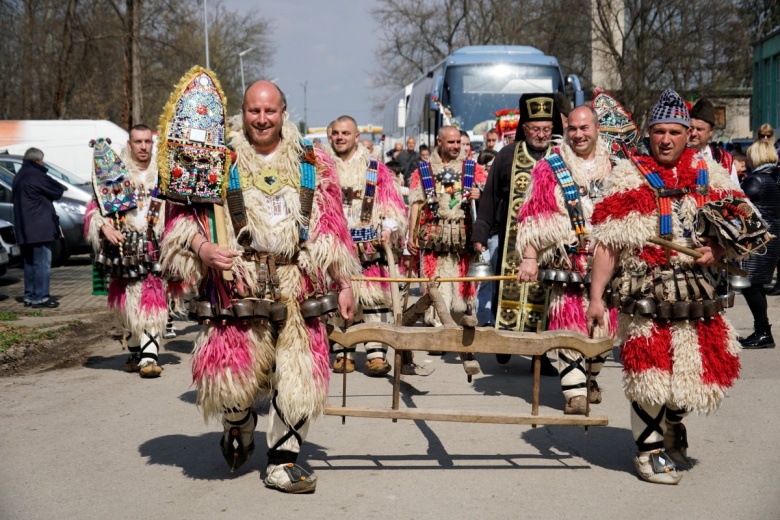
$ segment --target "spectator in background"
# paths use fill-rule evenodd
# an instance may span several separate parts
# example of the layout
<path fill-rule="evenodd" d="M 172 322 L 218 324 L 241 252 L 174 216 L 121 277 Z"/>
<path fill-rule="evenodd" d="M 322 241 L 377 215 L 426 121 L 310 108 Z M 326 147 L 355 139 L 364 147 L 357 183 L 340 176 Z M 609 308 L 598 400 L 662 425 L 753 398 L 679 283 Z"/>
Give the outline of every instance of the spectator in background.
<path fill-rule="evenodd" d="M 478 155 L 477 163 L 484 166 L 486 170 L 489 170 L 497 154 L 496 150 L 490 149 L 485 149 Z"/>
<path fill-rule="evenodd" d="M 771 143 L 775 142 L 775 135 L 773 127 L 769 123 L 765 123 L 760 126 L 758 130 L 757 135 L 758 140 L 767 140 Z"/>
<path fill-rule="evenodd" d="M 498 134 L 493 128 L 486 133 L 485 138 L 485 151 L 497 151 L 496 147 L 498 140 Z"/>
<path fill-rule="evenodd" d="M 772 139 L 761 139 L 749 147 L 747 151 L 748 163 L 751 169 L 741 185 L 743 191 L 760 213 L 768 225 L 770 233 L 780 237 L 780 188 L 777 183 L 778 179 L 778 155 L 774 148 Z M 776 238 L 767 244 L 765 254 L 752 254 L 742 263 L 749 273 L 750 287 L 742 289 L 742 293 L 753 315 L 754 323 L 754 333 L 740 341 L 744 349 L 753 349 L 774 348 L 775 344 L 771 332 L 771 327 L 767 314 L 767 292 L 763 286 L 771 281 L 773 272 L 777 265 L 780 254 L 780 243 Z"/>
<path fill-rule="evenodd" d="M 461 138 L 461 148 L 463 156 L 468 159 L 472 159 L 472 150 L 470 138 L 467 132 L 463 130 L 460 130 Z"/>
<path fill-rule="evenodd" d="M 361 144 L 367 149 L 369 153 L 369 157 L 373 159 L 379 159 L 377 156 L 373 141 L 370 139 L 363 139 L 362 141 L 361 139 Z"/>
<path fill-rule="evenodd" d="M 416 141 L 414 137 L 408 137 L 406 141 L 406 149 L 402 150 L 397 156 L 396 159 L 401 166 L 404 176 L 404 185 L 408 185 L 409 179 L 413 171 L 417 168 L 417 164 L 419 161 L 419 156 L 415 149 L 416 145 Z"/>
<path fill-rule="evenodd" d="M 393 149 L 389 150 L 386 154 L 387 158 L 390 159 L 395 159 L 403 150 L 403 146 L 401 142 L 396 142 L 394 145 Z"/>
<path fill-rule="evenodd" d="M 419 161 L 423 161 L 428 162 L 430 159 L 430 150 L 428 146 L 424 144 L 420 146 L 419 151 Z"/>
<path fill-rule="evenodd" d="M 24 154 L 22 167 L 14 177 L 12 186 L 13 208 L 15 233 L 22 252 L 24 279 L 24 305 L 36 308 L 55 308 L 60 304 L 49 296 L 51 260 L 52 256 L 52 243 L 60 238 L 59 221 L 52 202 L 61 198 L 65 189 L 60 183 L 47 175 L 47 168 L 43 163 L 44 153 L 38 148 L 29 148 Z"/>
<path fill-rule="evenodd" d="M 732 180 L 736 187 L 739 183 L 737 172 L 733 164 L 733 156 L 723 149 L 722 143 L 711 143 L 712 134 L 715 129 L 715 109 L 712 103 L 706 98 L 700 98 L 690 110 L 690 126 L 688 129 L 688 144 L 697 149 L 705 159 L 712 159 L 728 171 Z"/>
<path fill-rule="evenodd" d="M 743 154 L 734 154 L 733 157 L 733 161 L 737 174 L 740 184 L 741 184 L 748 172 L 747 167 L 747 157 Z"/>

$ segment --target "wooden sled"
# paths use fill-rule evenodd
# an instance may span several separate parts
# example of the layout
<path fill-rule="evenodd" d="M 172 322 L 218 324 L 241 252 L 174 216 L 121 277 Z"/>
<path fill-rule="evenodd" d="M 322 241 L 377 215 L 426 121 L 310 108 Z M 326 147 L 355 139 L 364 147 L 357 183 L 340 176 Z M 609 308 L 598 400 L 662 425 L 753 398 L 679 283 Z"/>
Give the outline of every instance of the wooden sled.
<path fill-rule="evenodd" d="M 428 293 L 402 314 L 397 283 L 415 281 L 410 278 L 398 278 L 389 247 L 385 247 L 389 263 L 395 325 L 382 323 L 365 323 L 345 329 L 329 326 L 329 339 L 345 347 L 369 341 L 385 343 L 395 350 L 393 370 L 392 403 L 390 408 L 347 407 L 347 373 L 343 374 L 342 406 L 326 406 L 324 414 L 342 417 L 342 423 L 348 416 L 392 419 L 395 423 L 398 419 L 478 423 L 550 425 L 607 426 L 607 416 L 591 416 L 588 403 L 585 415 L 561 415 L 547 416 L 539 415 L 539 400 L 541 369 L 541 356 L 554 349 L 563 348 L 578 351 L 589 359 L 612 349 L 613 339 L 608 337 L 591 339 L 582 334 L 569 331 L 551 331 L 534 333 L 507 331 L 486 327 L 475 327 L 476 320 L 466 315 L 459 326 L 454 323 L 436 287 L 438 280 L 428 281 Z M 399 409 L 402 353 L 412 351 L 438 351 L 459 353 L 470 381 L 473 374 L 479 373 L 479 366 L 472 355 L 477 353 L 533 356 L 533 382 L 532 409 L 530 414 L 433 409 Z M 412 326 L 431 304 L 436 308 L 443 326 L 434 328 Z M 587 392 L 590 392 L 591 370 L 587 367 Z"/>

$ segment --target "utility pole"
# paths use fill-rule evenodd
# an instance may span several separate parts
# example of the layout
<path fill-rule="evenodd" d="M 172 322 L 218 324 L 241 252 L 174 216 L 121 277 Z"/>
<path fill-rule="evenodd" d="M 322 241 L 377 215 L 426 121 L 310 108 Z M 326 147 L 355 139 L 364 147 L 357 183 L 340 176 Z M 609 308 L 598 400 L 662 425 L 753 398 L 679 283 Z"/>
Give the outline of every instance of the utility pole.
<path fill-rule="evenodd" d="M 208 28 L 207 5 L 207 0 L 203 0 L 204 12 L 205 45 L 206 65 L 206 69 L 210 69 L 209 48 Z"/>
<path fill-rule="evenodd" d="M 305 82 L 300 83 L 303 88 L 304 94 L 304 123 L 306 127 L 306 131 L 308 132 L 308 128 L 307 109 L 307 90 L 308 80 L 304 81 Z"/>

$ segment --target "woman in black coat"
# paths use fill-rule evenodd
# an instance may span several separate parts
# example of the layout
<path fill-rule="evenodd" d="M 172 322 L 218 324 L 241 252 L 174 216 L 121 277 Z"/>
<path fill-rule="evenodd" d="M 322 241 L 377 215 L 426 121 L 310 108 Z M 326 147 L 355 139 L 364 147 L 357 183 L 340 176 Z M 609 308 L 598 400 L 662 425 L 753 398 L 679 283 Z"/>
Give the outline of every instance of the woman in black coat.
<path fill-rule="evenodd" d="M 747 149 L 748 164 L 753 169 L 745 178 L 741 185 L 742 190 L 759 211 L 769 227 L 769 231 L 776 237 L 767 244 L 765 254 L 753 254 L 743 263 L 749 274 L 750 286 L 741 291 L 754 317 L 754 333 L 740 342 L 745 349 L 771 348 L 775 346 L 767 313 L 767 303 L 765 285 L 771 282 L 772 274 L 780 256 L 780 187 L 778 187 L 778 155 L 770 140 L 759 140 Z"/>

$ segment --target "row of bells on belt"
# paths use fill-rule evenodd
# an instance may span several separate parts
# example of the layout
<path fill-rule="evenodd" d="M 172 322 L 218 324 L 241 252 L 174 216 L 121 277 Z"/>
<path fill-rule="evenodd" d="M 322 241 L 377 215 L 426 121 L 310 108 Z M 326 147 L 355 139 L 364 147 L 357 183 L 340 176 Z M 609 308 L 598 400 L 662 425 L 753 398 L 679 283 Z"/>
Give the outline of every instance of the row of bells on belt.
<path fill-rule="evenodd" d="M 543 269 L 538 271 L 537 282 L 549 285 L 560 285 L 564 287 L 568 286 L 583 287 L 591 284 L 591 274 L 589 271 L 584 278 L 579 272 L 564 270 L 557 269 Z"/>
<path fill-rule="evenodd" d="M 112 274 L 121 276 L 127 278 L 136 278 L 144 276 L 150 272 L 157 275 L 162 273 L 162 266 L 160 262 L 154 260 L 148 253 L 141 256 L 121 256 L 109 257 L 101 252 L 96 255 L 95 259 L 95 263 L 105 269 L 111 269 Z"/>
<path fill-rule="evenodd" d="M 237 319 L 242 320 L 257 319 L 264 321 L 269 320 L 277 325 L 283 323 L 287 318 L 287 305 L 280 301 L 243 299 L 232 302 L 230 307 L 215 308 L 209 300 L 198 300 L 192 299 L 190 303 L 188 314 L 190 319 L 203 323 L 213 320 L 223 321 Z M 300 304 L 301 314 L 304 319 L 311 319 L 332 314 L 338 309 L 338 296 L 336 292 L 330 292 L 322 296 L 304 299 Z"/>
<path fill-rule="evenodd" d="M 612 306 L 619 308 L 621 312 L 632 315 L 637 314 L 650 318 L 658 318 L 668 320 L 681 320 L 709 318 L 721 313 L 727 308 L 733 307 L 735 295 L 732 291 L 724 295 L 720 295 L 713 299 L 709 299 L 690 301 L 680 301 L 674 302 L 666 301 L 658 302 L 653 298 L 644 298 L 636 299 L 630 296 L 626 297 L 621 300 L 619 295 L 615 294 L 612 297 Z"/>

